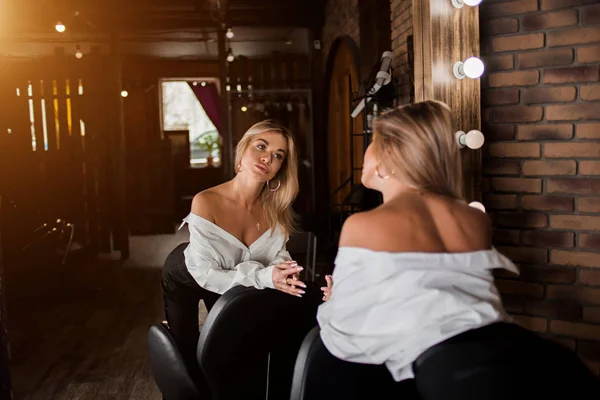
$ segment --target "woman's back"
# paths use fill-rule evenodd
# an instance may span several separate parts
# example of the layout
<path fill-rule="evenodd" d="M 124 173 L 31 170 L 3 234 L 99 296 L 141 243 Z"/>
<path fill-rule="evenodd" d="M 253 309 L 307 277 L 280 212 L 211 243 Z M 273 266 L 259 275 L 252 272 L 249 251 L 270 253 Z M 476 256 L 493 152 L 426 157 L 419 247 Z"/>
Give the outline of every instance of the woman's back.
<path fill-rule="evenodd" d="M 377 208 L 368 212 L 355 214 L 346 221 L 340 240 L 340 246 L 359 247 L 377 251 L 396 252 L 459 253 L 491 249 L 491 228 L 487 215 L 463 202 L 434 194 L 414 191 L 399 195 Z"/>

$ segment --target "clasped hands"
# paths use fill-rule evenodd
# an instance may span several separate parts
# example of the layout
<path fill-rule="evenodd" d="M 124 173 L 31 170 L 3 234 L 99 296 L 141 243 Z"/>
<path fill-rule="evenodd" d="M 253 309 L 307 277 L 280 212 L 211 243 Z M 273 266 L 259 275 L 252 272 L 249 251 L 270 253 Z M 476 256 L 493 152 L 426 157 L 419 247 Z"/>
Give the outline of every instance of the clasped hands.
<path fill-rule="evenodd" d="M 277 264 L 273 270 L 272 279 L 276 289 L 294 296 L 302 297 L 305 291 L 296 287 L 306 288 L 306 286 L 303 282 L 299 280 L 299 273 L 304 269 L 298 265 L 296 261 L 286 261 L 279 264 Z M 332 277 L 326 274 L 325 278 L 328 286 L 320 288 L 324 294 L 322 299 L 325 301 L 330 300 L 333 283 Z"/>

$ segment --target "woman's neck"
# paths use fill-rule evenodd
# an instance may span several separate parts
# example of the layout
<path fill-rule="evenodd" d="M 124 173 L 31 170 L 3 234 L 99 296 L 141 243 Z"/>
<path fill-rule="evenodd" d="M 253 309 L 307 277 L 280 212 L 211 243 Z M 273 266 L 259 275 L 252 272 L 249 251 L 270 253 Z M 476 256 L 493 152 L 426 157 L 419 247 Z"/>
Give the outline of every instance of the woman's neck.
<path fill-rule="evenodd" d="M 230 181 L 232 190 L 239 201 L 242 205 L 248 209 L 252 209 L 258 200 L 263 188 L 264 183 L 255 180 L 239 178 L 241 177 L 237 175 Z"/>

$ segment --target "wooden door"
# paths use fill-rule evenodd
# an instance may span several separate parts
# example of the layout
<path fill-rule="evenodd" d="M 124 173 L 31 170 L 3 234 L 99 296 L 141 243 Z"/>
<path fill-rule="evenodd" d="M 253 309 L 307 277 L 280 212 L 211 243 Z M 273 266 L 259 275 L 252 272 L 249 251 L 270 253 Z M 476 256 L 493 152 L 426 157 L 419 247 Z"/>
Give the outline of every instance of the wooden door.
<path fill-rule="evenodd" d="M 346 42 L 341 42 L 335 51 L 329 83 L 329 89 L 327 129 L 327 148 L 329 192 L 331 196 L 330 204 L 340 204 L 351 188 L 347 181 L 351 176 L 351 158 L 352 154 L 351 143 L 351 128 L 354 132 L 355 126 L 363 126 L 360 120 L 351 120 L 351 84 L 354 92 L 359 85 L 358 70 L 352 50 Z M 355 167 L 361 167 L 363 150 L 360 139 L 354 141 L 360 146 L 354 149 L 355 161 Z M 348 183 L 342 186 L 344 182 Z"/>

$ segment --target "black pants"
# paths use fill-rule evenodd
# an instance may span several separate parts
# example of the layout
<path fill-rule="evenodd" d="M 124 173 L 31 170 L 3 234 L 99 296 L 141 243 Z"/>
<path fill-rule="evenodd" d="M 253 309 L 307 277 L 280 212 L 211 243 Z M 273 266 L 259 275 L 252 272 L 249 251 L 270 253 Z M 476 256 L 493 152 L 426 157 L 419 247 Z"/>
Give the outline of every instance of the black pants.
<path fill-rule="evenodd" d="M 199 321 L 198 317 L 199 311 L 199 301 L 203 300 L 208 312 L 221 295 L 201 288 L 187 270 L 183 251 L 188 243 L 183 243 L 170 253 L 165 262 L 162 283 L 165 314 L 172 335 L 178 347 L 192 377 L 198 381 L 202 379 L 202 374 L 196 356 L 197 346 L 199 338 Z"/>
<path fill-rule="evenodd" d="M 413 365 L 416 386 L 422 400 L 446 400 L 547 399 L 562 398 L 570 400 L 600 398 L 600 382 L 580 360 L 573 351 L 516 325 L 507 323 L 497 323 L 485 327 L 469 331 L 449 339 L 429 349 L 418 358 Z"/>

